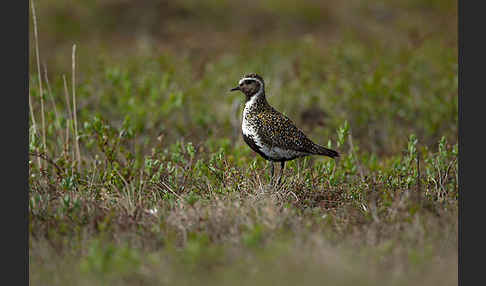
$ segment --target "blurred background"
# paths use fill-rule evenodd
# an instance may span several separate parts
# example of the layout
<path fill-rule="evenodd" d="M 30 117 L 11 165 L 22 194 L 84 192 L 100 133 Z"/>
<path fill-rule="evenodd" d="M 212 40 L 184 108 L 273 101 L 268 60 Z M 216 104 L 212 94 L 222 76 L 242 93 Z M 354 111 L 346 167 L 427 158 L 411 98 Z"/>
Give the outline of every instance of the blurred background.
<path fill-rule="evenodd" d="M 137 152 L 145 152 L 150 145 L 148 141 L 161 134 L 169 143 L 181 139 L 196 142 L 217 138 L 243 144 L 237 132 L 243 96 L 227 92 L 244 73 L 257 72 L 265 78 L 268 101 L 290 117 L 318 143 L 323 144 L 336 139 L 336 129 L 347 119 L 356 145 L 363 151 L 385 156 L 403 151 L 410 133 L 416 134 L 421 145 L 434 147 L 442 135 L 452 143 L 457 142 L 457 2 L 450 0 L 396 0 L 390 1 L 368 0 L 330 1 L 302 0 L 297 2 L 285 0 L 239 1 L 220 0 L 140 1 L 116 0 L 45 0 L 36 2 L 42 75 L 48 78 L 54 105 L 60 110 L 66 110 L 62 77 L 65 73 L 70 86 L 72 45 L 76 43 L 76 82 L 80 128 L 97 117 L 119 126 L 127 123 L 137 134 Z M 31 47 L 31 91 L 35 111 L 39 108 L 35 54 Z M 56 122 L 53 106 L 47 103 L 47 121 Z M 63 125 L 62 117 L 57 124 Z"/>

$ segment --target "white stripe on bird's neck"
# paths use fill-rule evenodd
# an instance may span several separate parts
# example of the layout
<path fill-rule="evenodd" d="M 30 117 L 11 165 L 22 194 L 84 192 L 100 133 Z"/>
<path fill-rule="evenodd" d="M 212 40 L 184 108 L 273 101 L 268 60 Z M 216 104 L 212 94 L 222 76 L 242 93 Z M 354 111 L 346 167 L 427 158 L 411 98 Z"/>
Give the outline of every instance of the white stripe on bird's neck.
<path fill-rule="evenodd" d="M 254 95 L 245 103 L 245 107 L 243 111 L 242 126 L 242 132 L 247 136 L 253 136 L 254 140 L 256 140 L 256 142 L 259 142 L 258 137 L 256 133 L 256 129 L 252 125 L 249 118 L 249 115 L 252 110 L 256 105 L 259 98 L 259 97 L 263 96 L 263 89 L 260 89 L 259 92 L 258 92 Z"/>
<path fill-rule="evenodd" d="M 259 98 L 260 97 L 261 97 L 263 93 L 263 89 L 261 85 L 260 88 L 258 92 L 249 99 L 245 104 L 244 114 L 243 115 L 251 109 L 256 103 Z"/>

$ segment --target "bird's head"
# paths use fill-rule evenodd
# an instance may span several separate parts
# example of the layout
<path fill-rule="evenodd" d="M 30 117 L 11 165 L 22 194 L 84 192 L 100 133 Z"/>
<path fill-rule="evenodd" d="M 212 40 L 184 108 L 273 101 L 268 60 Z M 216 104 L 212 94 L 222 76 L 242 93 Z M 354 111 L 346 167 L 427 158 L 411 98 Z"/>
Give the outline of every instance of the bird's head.
<path fill-rule="evenodd" d="M 251 73 L 246 75 L 240 79 L 237 87 L 231 89 L 230 91 L 240 91 L 246 95 L 247 99 L 249 99 L 254 96 L 263 92 L 264 90 L 264 81 L 262 77 L 255 73 Z"/>

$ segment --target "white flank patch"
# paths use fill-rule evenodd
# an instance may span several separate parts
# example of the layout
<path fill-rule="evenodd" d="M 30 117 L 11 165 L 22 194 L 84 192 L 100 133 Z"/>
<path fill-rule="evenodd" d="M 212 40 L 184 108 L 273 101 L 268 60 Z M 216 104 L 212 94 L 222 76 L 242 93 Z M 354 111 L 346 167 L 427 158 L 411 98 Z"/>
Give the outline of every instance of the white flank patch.
<path fill-rule="evenodd" d="M 297 151 L 284 149 L 277 147 L 273 147 L 271 148 L 263 148 L 263 152 L 270 158 L 279 160 L 280 159 L 290 159 L 306 155 L 306 153 L 301 152 Z"/>

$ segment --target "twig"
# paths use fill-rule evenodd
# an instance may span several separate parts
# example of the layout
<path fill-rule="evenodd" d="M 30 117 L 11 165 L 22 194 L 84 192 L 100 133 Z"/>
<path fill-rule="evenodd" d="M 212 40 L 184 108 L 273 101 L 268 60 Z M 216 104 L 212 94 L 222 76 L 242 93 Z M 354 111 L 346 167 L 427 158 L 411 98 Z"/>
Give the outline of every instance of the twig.
<path fill-rule="evenodd" d="M 444 179 L 441 179 L 441 186 L 442 192 L 444 193 L 444 197 L 446 194 L 446 190 L 444 184 L 447 183 L 447 178 L 448 180 L 450 170 L 452 166 L 456 161 L 456 159 L 455 159 L 451 161 L 448 166 L 445 173 L 444 174 Z"/>
<path fill-rule="evenodd" d="M 160 181 L 159 184 L 155 184 L 158 186 L 159 185 L 165 186 L 164 187 L 173 194 L 179 199 L 182 201 L 184 201 L 184 199 L 174 191 L 164 182 L 162 181 Z M 159 187 L 162 191 L 163 189 Z"/>
<path fill-rule="evenodd" d="M 448 166 L 444 175 L 443 183 L 444 181 L 444 183 L 448 181 L 447 180 L 449 175 L 450 170 L 452 166 L 456 161 L 456 159 L 455 159 L 451 161 Z"/>
<path fill-rule="evenodd" d="M 97 167 L 97 161 L 95 158 L 94 163 L 93 174 L 91 180 L 91 182 L 89 182 L 89 189 L 92 189 L 93 183 L 94 185 L 94 180 L 96 175 Z"/>
<path fill-rule="evenodd" d="M 185 172 L 184 171 L 184 176 L 182 182 L 182 190 L 185 190 L 185 186 L 187 178 L 189 175 L 189 170 L 184 170 Z M 192 167 L 193 157 L 191 157 L 189 163 L 186 167 L 189 169 L 189 167 L 191 172 L 193 168 Z M 223 179 L 223 183 L 224 185 L 224 181 Z"/>
<path fill-rule="evenodd" d="M 420 178 L 421 178 L 420 171 L 420 158 L 418 150 L 417 151 L 416 155 L 417 165 L 417 199 L 419 204 L 421 203 L 422 199 L 421 189 L 421 185 Z"/>
<path fill-rule="evenodd" d="M 32 13 L 33 17 L 34 31 L 34 37 L 36 56 L 37 67 L 39 84 L 40 99 L 41 105 L 41 112 L 42 132 L 42 136 L 43 150 L 45 153 L 47 149 L 46 142 L 46 136 L 45 121 L 44 106 L 43 93 L 42 82 L 40 66 L 40 60 L 38 43 L 37 20 L 36 16 L 35 11 L 34 1 L 32 0 L 31 3 Z"/>
<path fill-rule="evenodd" d="M 29 152 L 29 155 L 34 156 L 38 157 L 36 158 L 41 158 L 45 160 L 47 162 L 53 165 L 56 169 L 56 170 L 58 177 L 61 177 L 62 169 L 51 159 L 45 154 L 42 154 L 34 152 Z"/>
<path fill-rule="evenodd" d="M 436 158 L 436 168 L 438 172 L 438 185 L 436 187 L 438 190 L 438 200 L 440 200 L 443 192 L 443 188 L 442 179 L 443 181 L 440 165 L 439 158 Z"/>
<path fill-rule="evenodd" d="M 143 173 L 143 169 L 140 169 L 140 179 L 139 190 L 139 194 L 142 194 L 143 186 L 144 186 L 143 175 L 144 171 Z"/>
<path fill-rule="evenodd" d="M 72 53 L 72 86 L 73 106 L 74 123 L 75 133 L 75 143 L 77 159 L 78 164 L 77 165 L 78 173 L 80 169 L 81 159 L 81 158 L 79 146 L 79 140 L 77 124 L 76 100 L 75 87 L 75 69 L 76 63 L 75 58 L 76 50 L 76 46 L 77 45 L 73 44 Z"/>

